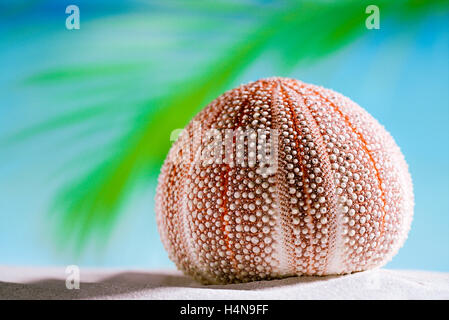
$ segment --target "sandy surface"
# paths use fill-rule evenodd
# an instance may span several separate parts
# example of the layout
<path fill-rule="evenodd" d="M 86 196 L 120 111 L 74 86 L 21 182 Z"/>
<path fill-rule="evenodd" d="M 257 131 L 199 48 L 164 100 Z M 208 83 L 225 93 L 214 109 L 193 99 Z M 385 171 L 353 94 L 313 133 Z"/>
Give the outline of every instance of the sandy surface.
<path fill-rule="evenodd" d="M 140 270 L 80 269 L 81 278 L 80 289 L 67 290 L 65 268 L 35 268 L 0 266 L 0 299 L 195 299 L 353 299 L 449 299 L 449 273 L 414 271 L 390 270 L 382 269 L 342 276 L 312 277 L 293 277 L 280 280 L 254 282 L 243 284 L 203 286 L 178 272 L 170 270 L 156 271 Z"/>

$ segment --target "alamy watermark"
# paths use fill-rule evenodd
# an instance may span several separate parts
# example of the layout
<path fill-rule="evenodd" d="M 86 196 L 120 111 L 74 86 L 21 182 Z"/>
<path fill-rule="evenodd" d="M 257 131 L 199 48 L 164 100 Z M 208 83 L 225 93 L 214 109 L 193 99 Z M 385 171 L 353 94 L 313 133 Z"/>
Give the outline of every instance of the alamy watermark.
<path fill-rule="evenodd" d="M 66 8 L 65 13 L 70 15 L 66 18 L 65 24 L 67 29 L 70 30 L 76 30 L 80 29 L 80 10 L 78 6 L 76 5 L 68 5 Z"/>
<path fill-rule="evenodd" d="M 365 12 L 365 13 L 370 15 L 366 18 L 365 23 L 366 28 L 370 30 L 375 29 L 380 29 L 380 10 L 378 6 L 374 5 L 370 5 L 366 7 Z"/>
<path fill-rule="evenodd" d="M 177 162 L 193 163 L 205 166 L 217 164 L 226 164 L 233 168 L 237 166 L 253 168 L 257 167 L 258 172 L 263 175 L 270 175 L 275 173 L 278 167 L 278 143 L 280 131 L 276 129 L 269 128 L 263 129 L 239 128 L 235 129 L 217 129 L 213 128 L 206 130 L 202 130 L 200 122 L 194 122 L 192 126 L 185 130 L 179 129 L 174 130 L 170 137 L 171 142 L 177 139 L 180 147 L 178 156 L 173 160 Z"/>
<path fill-rule="evenodd" d="M 71 290 L 76 289 L 80 289 L 80 270 L 79 266 L 75 265 L 70 265 L 66 267 L 65 272 L 67 276 L 66 275 L 66 280 L 65 284 L 67 289 Z"/>

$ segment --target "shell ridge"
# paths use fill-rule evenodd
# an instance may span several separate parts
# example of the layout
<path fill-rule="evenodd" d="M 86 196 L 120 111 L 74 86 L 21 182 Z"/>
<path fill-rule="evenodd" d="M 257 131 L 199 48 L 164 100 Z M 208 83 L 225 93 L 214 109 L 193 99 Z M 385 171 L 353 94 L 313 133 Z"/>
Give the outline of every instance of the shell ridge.
<path fill-rule="evenodd" d="M 282 207 L 279 183 L 281 179 L 279 175 L 283 170 L 279 168 L 279 164 L 275 173 L 276 185 L 275 189 L 276 191 L 276 200 L 277 204 L 276 211 L 276 215 L 279 217 L 277 225 L 276 232 L 278 235 L 280 251 L 278 254 L 278 259 L 280 260 L 279 271 L 282 274 L 297 274 L 296 270 L 295 261 L 297 260 L 294 251 L 291 250 L 292 242 L 292 236 L 288 237 L 289 230 L 285 230 L 291 226 L 291 221 L 287 221 L 286 213 L 283 214 L 281 208 Z M 279 92 L 281 89 L 281 84 L 279 82 L 272 91 L 272 110 L 273 114 L 277 114 L 278 109 L 280 109 L 281 102 Z M 283 143 L 278 143 L 278 155 L 280 152 L 280 148 Z M 290 259 L 293 263 L 288 263 Z M 278 130 L 276 126 L 275 130 Z M 277 125 L 278 121 L 275 122 Z"/>
<path fill-rule="evenodd" d="M 296 134 L 294 137 L 295 144 L 295 148 L 298 157 L 300 170 L 302 173 L 302 191 L 306 198 L 306 205 L 307 209 L 305 213 L 309 218 L 313 220 L 313 218 L 310 212 L 311 208 L 310 206 L 311 200 L 307 190 L 308 183 L 306 181 L 306 177 L 308 177 L 307 169 L 304 168 L 303 162 L 304 160 L 301 154 L 301 150 L 299 148 L 300 143 L 298 143 L 298 137 Z M 297 115 L 294 109 L 294 107 L 290 105 L 289 101 L 286 101 L 287 105 L 286 109 L 290 115 L 293 125 L 294 132 L 298 135 L 299 130 L 299 126 L 297 122 Z M 308 259 L 307 266 L 305 272 L 307 274 L 312 274 L 314 271 L 310 270 L 312 263 L 311 255 L 309 253 L 307 257 L 307 261 Z M 307 227 L 309 231 L 309 236 L 311 233 L 311 228 L 307 223 Z M 311 244 L 311 243 L 311 238 L 307 241 L 309 249 Z M 281 92 L 285 93 L 283 88 L 281 84 Z"/>
<path fill-rule="evenodd" d="M 326 265 L 324 271 L 327 273 L 341 273 L 345 269 L 341 255 L 341 253 L 344 248 L 344 244 L 341 237 L 342 231 L 341 210 L 336 193 L 336 187 L 333 170 L 331 168 L 329 154 L 325 146 L 323 135 L 319 129 L 319 124 L 315 117 L 312 113 L 309 106 L 304 100 L 300 92 L 294 87 L 286 83 L 285 86 L 294 92 L 302 101 L 304 105 L 304 110 L 313 121 L 311 124 L 315 129 L 318 134 L 315 140 L 322 154 L 320 161 L 323 162 L 328 170 L 323 170 L 325 175 L 328 175 L 327 180 L 330 185 L 330 191 L 325 194 L 330 203 L 328 216 L 330 216 L 332 224 L 331 230 L 333 230 L 331 244 L 328 249 L 328 254 L 326 260 Z M 307 89 L 307 85 L 298 81 L 299 87 Z"/>

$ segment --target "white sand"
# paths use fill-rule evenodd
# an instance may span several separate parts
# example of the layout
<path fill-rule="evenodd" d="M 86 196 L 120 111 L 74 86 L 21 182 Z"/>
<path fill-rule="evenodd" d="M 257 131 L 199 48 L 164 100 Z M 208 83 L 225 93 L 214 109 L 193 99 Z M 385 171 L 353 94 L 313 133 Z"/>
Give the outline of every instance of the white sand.
<path fill-rule="evenodd" d="M 66 274 L 64 268 L 35 268 L 0 266 L 0 299 L 195 299 L 352 299 L 449 299 L 449 273 L 390 270 L 382 269 L 342 276 L 314 277 L 294 277 L 281 280 L 265 281 L 242 284 L 205 286 L 198 283 L 176 271 L 168 270 L 161 271 L 94 269 L 81 269 L 81 281 L 79 290 L 68 290 L 65 285 Z"/>

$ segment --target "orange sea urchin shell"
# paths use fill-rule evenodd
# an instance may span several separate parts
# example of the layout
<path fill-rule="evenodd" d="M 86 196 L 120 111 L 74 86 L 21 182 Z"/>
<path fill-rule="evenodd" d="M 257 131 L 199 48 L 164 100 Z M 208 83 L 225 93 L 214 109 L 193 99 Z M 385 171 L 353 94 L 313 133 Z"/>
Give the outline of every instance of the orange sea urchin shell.
<path fill-rule="evenodd" d="M 294 275 L 315 275 L 342 274 L 365 270 L 383 265 L 391 259 L 406 240 L 413 214 L 413 198 L 412 183 L 404 157 L 388 132 L 368 113 L 349 99 L 331 90 L 285 78 L 269 78 L 246 84 L 225 93 L 213 101 L 192 120 L 172 147 L 161 171 L 156 198 L 157 222 L 162 241 L 171 258 L 182 271 L 205 283 L 233 283 L 276 278 Z M 267 155 L 272 159 L 267 169 L 259 150 L 260 137 L 273 147 Z M 225 150 L 232 150 L 231 155 L 226 155 Z M 252 130 L 245 137 L 244 130 Z"/>

